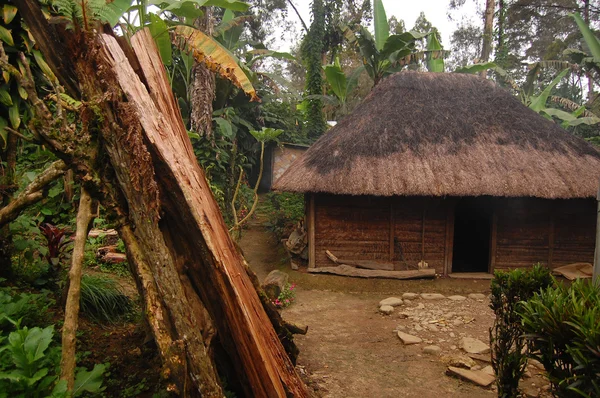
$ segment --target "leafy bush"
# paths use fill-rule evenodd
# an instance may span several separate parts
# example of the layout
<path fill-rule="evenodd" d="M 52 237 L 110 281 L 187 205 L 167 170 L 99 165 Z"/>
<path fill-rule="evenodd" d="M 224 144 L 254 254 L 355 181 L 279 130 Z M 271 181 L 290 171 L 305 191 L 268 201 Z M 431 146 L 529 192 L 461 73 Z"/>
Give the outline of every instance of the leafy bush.
<path fill-rule="evenodd" d="M 132 303 L 130 298 L 122 292 L 117 282 L 113 279 L 102 276 L 88 275 L 83 275 L 81 282 L 81 299 L 80 304 L 81 312 L 88 317 L 95 320 L 102 321 L 114 322 L 120 317 L 128 313 L 132 308 Z"/>
<path fill-rule="evenodd" d="M 0 397 L 40 397 L 44 396 L 59 397 L 68 397 L 66 381 L 58 381 L 61 350 L 60 346 L 53 341 L 54 333 L 54 326 L 49 326 L 43 329 L 36 327 L 30 329 L 26 327 L 22 328 L 16 323 L 16 330 L 10 333 L 8 337 L 0 336 Z M 104 389 L 101 387 L 103 375 L 107 366 L 98 364 L 89 372 L 83 368 L 78 368 L 76 375 L 73 396 L 77 396 L 84 392 L 99 393 Z"/>
<path fill-rule="evenodd" d="M 304 199 L 303 195 L 294 193 L 268 193 L 262 209 L 267 218 L 266 227 L 279 239 L 286 237 L 294 229 L 296 225 L 304 216 Z"/>
<path fill-rule="evenodd" d="M 49 322 L 50 314 L 49 308 L 54 304 L 54 300 L 50 296 L 50 292 L 46 291 L 40 294 L 18 293 L 13 288 L 0 288 L 0 331 L 7 331 L 13 328 L 13 323 L 17 322 L 21 325 L 31 326 L 36 325 L 45 325 Z"/>
<path fill-rule="evenodd" d="M 508 272 L 496 271 L 491 283 L 491 308 L 494 312 L 496 317 L 492 326 L 489 331 L 490 335 L 492 365 L 497 376 L 496 381 L 499 397 L 518 397 L 518 384 L 524 373 L 527 363 L 527 357 L 524 351 L 525 343 L 520 315 L 516 311 L 521 301 L 529 299 L 537 292 L 551 285 L 553 281 L 549 270 L 545 267 L 538 264 L 529 270 L 515 270 Z"/>
<path fill-rule="evenodd" d="M 555 395 L 563 397 L 577 396 L 600 397 L 600 285 L 583 280 L 577 280 L 569 287 L 562 285 L 547 288 L 524 303 L 520 310 L 531 356 L 543 364 L 548 374 Z"/>

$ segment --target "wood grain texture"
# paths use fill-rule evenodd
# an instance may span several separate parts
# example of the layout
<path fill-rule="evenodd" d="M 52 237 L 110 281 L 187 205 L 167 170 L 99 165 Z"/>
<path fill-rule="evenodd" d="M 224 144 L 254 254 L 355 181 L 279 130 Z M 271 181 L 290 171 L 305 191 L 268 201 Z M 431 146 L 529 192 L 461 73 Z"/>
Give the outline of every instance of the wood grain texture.
<path fill-rule="evenodd" d="M 309 273 L 325 273 L 346 276 L 365 278 L 399 279 L 431 279 L 435 278 L 435 270 L 433 269 L 398 271 L 388 271 L 364 269 L 360 269 L 349 265 L 342 264 L 335 267 L 320 267 L 308 270 Z"/>
<path fill-rule="evenodd" d="M 173 97 L 164 68 L 149 31 L 143 29 L 132 38 L 132 44 L 149 88 L 149 92 L 126 61 L 125 57 L 111 36 L 103 36 L 105 47 L 113 58 L 113 68 L 130 104 L 138 115 L 157 170 L 156 176 L 164 194 L 163 220 L 162 227 L 167 234 L 181 241 L 170 244 L 190 250 L 184 257 L 187 268 L 183 270 L 215 322 L 223 345 L 231 358 L 243 385 L 249 395 L 270 397 L 292 395 L 299 397 L 306 396 L 307 392 L 272 327 L 246 269 L 247 265 L 231 239 L 204 175 L 197 162 L 177 105 Z M 199 253 L 191 258 L 189 253 Z"/>

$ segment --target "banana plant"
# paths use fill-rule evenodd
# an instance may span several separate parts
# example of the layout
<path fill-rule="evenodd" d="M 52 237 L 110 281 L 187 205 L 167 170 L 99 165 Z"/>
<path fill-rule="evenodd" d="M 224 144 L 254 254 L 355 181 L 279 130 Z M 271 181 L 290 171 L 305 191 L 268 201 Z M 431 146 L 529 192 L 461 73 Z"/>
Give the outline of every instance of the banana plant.
<path fill-rule="evenodd" d="M 429 34 L 411 31 L 396 35 L 390 35 L 390 30 L 385 10 L 381 0 L 374 0 L 373 4 L 374 8 L 374 26 L 375 38 L 364 26 L 360 26 L 356 32 L 352 31 L 348 26 L 341 26 L 343 34 L 350 44 L 354 44 L 358 45 L 359 51 L 363 58 L 363 63 L 366 71 L 373 81 L 374 86 L 378 84 L 382 79 L 388 75 L 402 70 L 411 60 L 411 54 L 416 53 L 416 41 L 424 38 Z"/>
<path fill-rule="evenodd" d="M 340 111 L 339 116 L 347 114 L 347 102 L 350 95 L 356 87 L 360 76 L 365 70 L 365 66 L 360 66 L 352 71 L 349 75 L 344 74 L 338 57 L 337 56 L 333 64 L 323 66 L 325 78 L 331 93 L 330 95 L 315 95 L 307 96 L 306 99 L 318 99 L 331 106 Z"/>

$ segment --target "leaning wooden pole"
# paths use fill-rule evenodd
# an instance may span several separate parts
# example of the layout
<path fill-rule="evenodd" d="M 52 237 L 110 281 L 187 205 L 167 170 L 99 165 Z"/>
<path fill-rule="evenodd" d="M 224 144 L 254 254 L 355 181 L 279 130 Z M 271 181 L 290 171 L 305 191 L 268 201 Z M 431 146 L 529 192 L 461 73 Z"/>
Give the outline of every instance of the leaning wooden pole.
<path fill-rule="evenodd" d="M 76 220 L 76 233 L 74 247 L 72 257 L 72 264 L 69 273 L 69 286 L 65 309 L 65 316 L 62 337 L 61 380 L 66 380 L 67 384 L 67 390 L 72 394 L 74 387 L 75 369 L 76 361 L 75 357 L 76 351 L 76 334 L 78 327 L 78 321 L 80 305 L 81 288 L 82 268 L 84 257 L 84 252 L 90 223 L 94 217 L 92 213 L 92 199 L 86 190 L 82 187 L 80 196 L 79 207 Z"/>

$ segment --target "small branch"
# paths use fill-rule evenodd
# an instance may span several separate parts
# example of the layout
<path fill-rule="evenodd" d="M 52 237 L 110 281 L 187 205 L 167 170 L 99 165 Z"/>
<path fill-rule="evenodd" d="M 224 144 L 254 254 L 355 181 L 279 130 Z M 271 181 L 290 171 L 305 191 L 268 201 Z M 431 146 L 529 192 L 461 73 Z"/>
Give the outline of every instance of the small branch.
<path fill-rule="evenodd" d="M 235 206 L 235 202 L 239 193 L 239 191 L 243 175 L 243 169 L 244 168 L 240 167 L 240 172 L 237 183 L 231 203 L 232 212 L 233 212 L 234 221 L 234 225 L 230 230 L 230 232 L 237 227 L 239 223 L 238 224 L 237 210 Z"/>
<path fill-rule="evenodd" d="M 30 142 L 36 142 L 31 138 L 27 137 L 23 135 L 19 132 L 18 131 L 7 126 L 5 126 L 5 130 L 9 131 L 12 134 L 16 136 L 25 141 Z"/>
<path fill-rule="evenodd" d="M 45 170 L 41 173 L 15 198 L 6 206 L 0 209 L 0 228 L 17 218 L 23 210 L 32 204 L 37 202 L 45 196 L 42 191 L 44 187 L 64 174 L 67 168 L 66 164 L 61 160 L 60 160 L 53 163 Z"/>
<path fill-rule="evenodd" d="M 252 206 L 248 214 L 237 224 L 240 226 L 248 220 L 253 214 L 257 206 L 259 199 L 258 194 L 258 190 L 262 177 L 264 166 L 264 157 L 265 145 L 264 141 L 261 141 L 261 148 L 260 165 L 258 178 L 254 188 L 254 201 Z"/>
<path fill-rule="evenodd" d="M 293 9 L 298 17 L 306 32 L 308 35 L 309 30 L 306 23 L 304 21 L 297 9 L 291 0 L 287 0 L 289 4 Z"/>
<path fill-rule="evenodd" d="M 87 191 L 82 187 L 79 207 L 76 222 L 76 235 L 72 258 L 72 265 L 69 274 L 69 287 L 65 309 L 65 318 L 62 335 L 61 380 L 67 380 L 67 390 L 72 393 L 74 388 L 75 370 L 76 360 L 75 356 L 76 350 L 76 334 L 78 326 L 78 318 L 80 306 L 82 267 L 86 240 L 93 216 L 92 211 L 92 199 Z"/>

